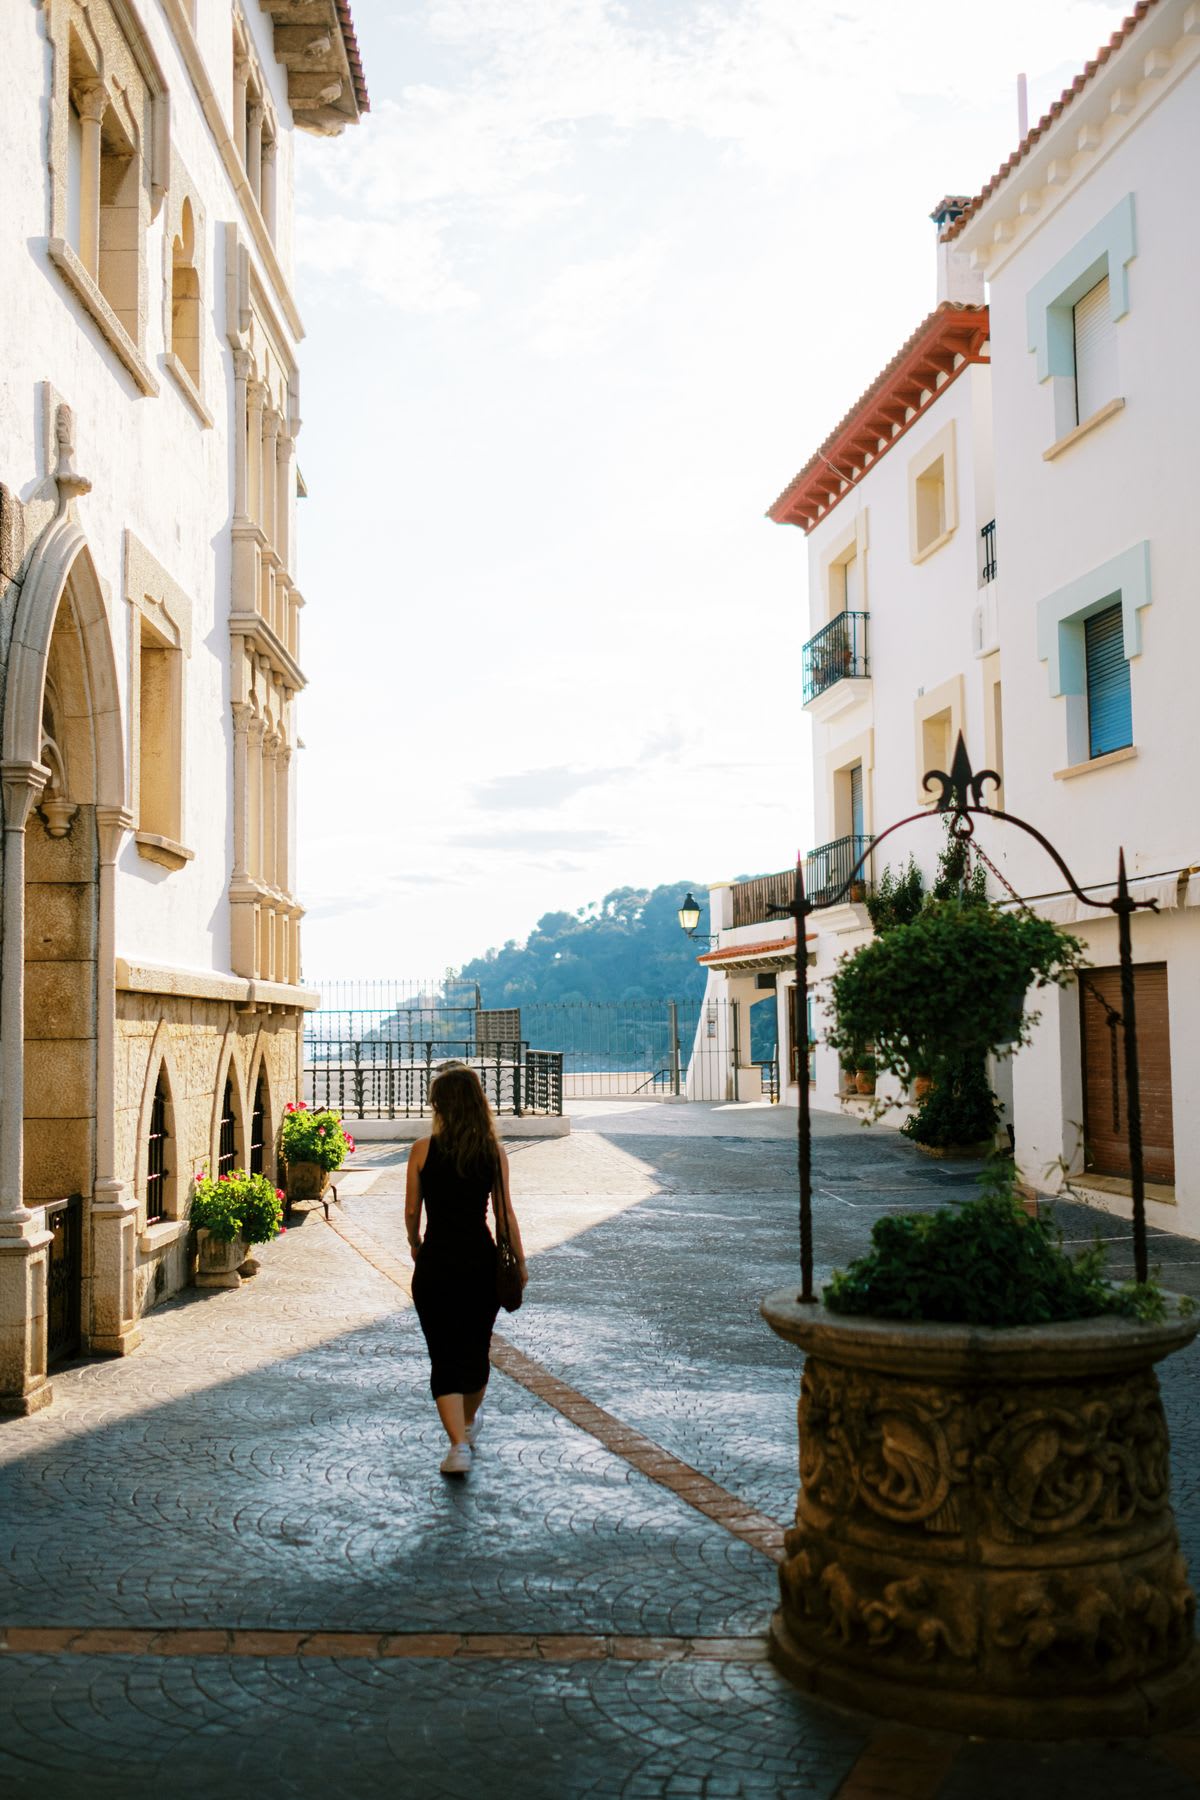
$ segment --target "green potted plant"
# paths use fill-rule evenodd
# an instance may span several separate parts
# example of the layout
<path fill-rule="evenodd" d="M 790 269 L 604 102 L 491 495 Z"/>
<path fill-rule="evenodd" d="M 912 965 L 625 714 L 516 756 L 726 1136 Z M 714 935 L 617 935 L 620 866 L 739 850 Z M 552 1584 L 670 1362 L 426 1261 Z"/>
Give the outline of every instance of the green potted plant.
<path fill-rule="evenodd" d="M 1158 1290 L 1106 1280 L 1101 1244 L 1071 1258 L 1048 1220 L 1028 1217 L 1016 1195 L 1012 1164 L 995 1159 L 976 1202 L 877 1220 L 868 1253 L 834 1276 L 818 1305 L 800 1303 L 790 1289 L 769 1297 L 762 1310 L 775 1331 L 806 1352 L 800 1403 L 800 1495 L 781 1570 L 781 1605 L 771 1626 L 775 1659 L 803 1686 L 841 1702 L 940 1729 L 1029 1738 L 1145 1733 L 1191 1717 L 1200 1703 L 1200 1663 L 1193 1635 L 1194 1605 L 1169 1500 L 1169 1445 L 1154 1365 L 1194 1339 L 1195 1307 Z"/>
<path fill-rule="evenodd" d="M 873 1096 L 875 1092 L 878 1066 L 874 1055 L 869 1052 L 861 1052 L 856 1060 L 855 1083 L 857 1093 L 861 1096 Z"/>
<path fill-rule="evenodd" d="M 237 1171 L 214 1177 L 202 1171 L 196 1175 L 189 1219 L 196 1235 L 198 1257 L 197 1286 L 228 1288 L 239 1286 L 244 1275 L 255 1273 L 258 1265 L 249 1257 L 250 1247 L 271 1241 L 281 1231 L 284 1194 L 263 1175 Z"/>
<path fill-rule="evenodd" d="M 287 1198 L 289 1205 L 299 1199 L 320 1198 L 328 1187 L 331 1173 L 339 1168 L 356 1147 L 353 1137 L 344 1130 L 340 1115 L 331 1109 L 311 1110 L 302 1102 L 287 1102 L 281 1132 L 281 1152 L 286 1165 Z"/>
<path fill-rule="evenodd" d="M 830 983 L 836 1020 L 827 1040 L 838 1050 L 853 1054 L 858 1044 L 873 1042 L 877 1064 L 910 1086 L 920 1073 L 937 1077 L 950 1061 L 966 1058 L 984 1059 L 992 1050 L 1026 1041 L 1032 1020 L 1023 1015 L 1023 999 L 1029 986 L 1064 985 L 1084 962 L 1081 943 L 1050 921 L 974 898 L 957 896 L 929 900 L 914 919 L 880 934 L 841 961 Z"/>
<path fill-rule="evenodd" d="M 918 1092 L 919 1076 L 912 1086 L 917 1108 L 899 1129 L 924 1153 L 936 1158 L 959 1155 L 988 1155 L 993 1149 L 1002 1111 L 987 1078 L 986 1064 L 973 1057 L 948 1063 L 936 1088 L 927 1083 L 923 1092 Z"/>

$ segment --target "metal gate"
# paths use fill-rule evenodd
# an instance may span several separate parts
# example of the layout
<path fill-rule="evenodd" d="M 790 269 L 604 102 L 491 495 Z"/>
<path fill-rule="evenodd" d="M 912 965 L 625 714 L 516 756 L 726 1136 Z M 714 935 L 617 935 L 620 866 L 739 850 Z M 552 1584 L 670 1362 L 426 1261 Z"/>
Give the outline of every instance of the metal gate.
<path fill-rule="evenodd" d="M 49 1365 L 58 1363 L 78 1352 L 81 1341 L 82 1262 L 82 1197 L 76 1195 L 46 1203 L 44 1209 L 46 1227 L 51 1233 L 47 1289 L 47 1352 Z"/>

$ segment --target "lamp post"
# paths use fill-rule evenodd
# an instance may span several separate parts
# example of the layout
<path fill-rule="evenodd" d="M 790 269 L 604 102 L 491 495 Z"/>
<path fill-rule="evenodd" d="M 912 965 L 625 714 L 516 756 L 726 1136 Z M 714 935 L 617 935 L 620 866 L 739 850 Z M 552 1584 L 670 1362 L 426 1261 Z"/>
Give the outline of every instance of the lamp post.
<path fill-rule="evenodd" d="M 717 940 L 716 936 L 701 934 L 697 931 L 702 909 L 700 904 L 689 890 L 677 913 L 678 920 L 681 928 L 688 937 L 711 947 Z"/>

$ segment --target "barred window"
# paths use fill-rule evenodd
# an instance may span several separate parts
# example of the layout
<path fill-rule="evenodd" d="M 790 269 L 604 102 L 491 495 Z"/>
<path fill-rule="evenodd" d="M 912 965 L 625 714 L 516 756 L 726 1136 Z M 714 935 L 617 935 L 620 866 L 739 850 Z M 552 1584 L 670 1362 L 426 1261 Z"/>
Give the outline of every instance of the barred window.
<path fill-rule="evenodd" d="M 260 1069 L 255 1090 L 250 1126 L 249 1167 L 251 1173 L 258 1174 L 263 1173 L 264 1156 L 265 1106 L 264 1075 Z"/>
<path fill-rule="evenodd" d="M 165 1215 L 166 1161 L 167 1136 L 166 1095 L 163 1077 L 160 1071 L 157 1081 L 152 1106 L 148 1139 L 146 1198 L 148 1224 L 160 1221 Z"/>
<path fill-rule="evenodd" d="M 227 1076 L 223 1094 L 217 1162 L 217 1177 L 233 1172 L 236 1160 L 236 1121 L 234 1111 L 232 1076 Z"/>

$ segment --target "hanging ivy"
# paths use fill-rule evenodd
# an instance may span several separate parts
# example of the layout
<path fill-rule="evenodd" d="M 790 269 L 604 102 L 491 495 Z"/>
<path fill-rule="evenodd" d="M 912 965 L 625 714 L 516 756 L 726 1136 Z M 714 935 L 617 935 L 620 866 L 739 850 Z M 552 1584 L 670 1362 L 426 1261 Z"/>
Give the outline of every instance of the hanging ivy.
<path fill-rule="evenodd" d="M 1083 944 L 1053 923 L 1030 914 L 1004 910 L 973 892 L 928 899 L 920 913 L 907 924 L 898 924 L 842 960 L 831 984 L 836 1023 L 827 1040 L 840 1054 L 853 1056 L 865 1045 L 873 1044 L 878 1064 L 907 1084 L 918 1074 L 935 1074 L 966 1057 L 982 1061 L 988 1053 L 1028 1041 L 1032 1018 L 1024 1013 L 1025 996 L 1030 986 L 1065 985 L 1084 962 Z"/>

